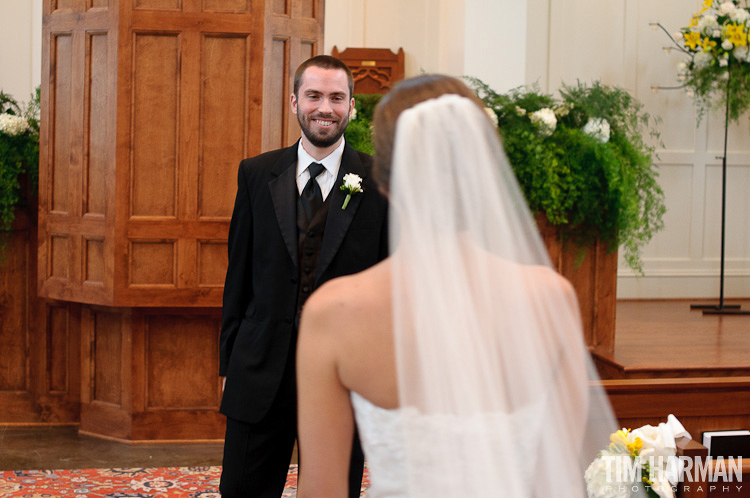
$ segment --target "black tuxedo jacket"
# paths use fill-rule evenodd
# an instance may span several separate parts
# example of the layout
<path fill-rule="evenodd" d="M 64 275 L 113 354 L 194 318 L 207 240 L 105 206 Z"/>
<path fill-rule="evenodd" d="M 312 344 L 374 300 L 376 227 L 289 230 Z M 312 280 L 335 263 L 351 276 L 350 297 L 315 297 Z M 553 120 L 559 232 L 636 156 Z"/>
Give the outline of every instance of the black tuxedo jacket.
<path fill-rule="evenodd" d="M 238 189 L 229 232 L 228 252 L 229 258 L 224 291 L 220 345 L 220 375 L 228 377 L 220 411 L 232 418 L 250 423 L 257 422 L 265 415 L 278 390 L 292 348 L 296 347 L 295 319 L 299 284 L 298 253 L 298 232 L 296 214 L 298 193 L 296 181 L 297 148 L 297 143 L 291 147 L 268 152 L 241 162 L 238 174 Z M 371 177 L 372 158 L 345 145 L 337 180 L 329 196 L 330 202 L 315 281 L 316 288 L 327 280 L 366 269 L 386 257 L 388 252 L 387 201 L 378 191 Z M 354 194 L 346 210 L 341 210 L 346 194 L 339 189 L 347 172 L 361 176 L 363 192 Z"/>

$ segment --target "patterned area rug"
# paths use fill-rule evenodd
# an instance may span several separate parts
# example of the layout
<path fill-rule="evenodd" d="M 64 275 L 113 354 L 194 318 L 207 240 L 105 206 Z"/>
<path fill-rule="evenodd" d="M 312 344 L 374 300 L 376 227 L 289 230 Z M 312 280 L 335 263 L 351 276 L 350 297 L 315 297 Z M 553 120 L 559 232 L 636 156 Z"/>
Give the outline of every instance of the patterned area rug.
<path fill-rule="evenodd" d="M 0 496 L 10 498 L 49 498 L 58 497 L 95 498 L 141 498 L 164 497 L 207 498 L 221 498 L 218 491 L 221 467 L 171 467 L 167 468 L 123 468 L 25 471 L 0 471 Z M 297 465 L 291 465 L 282 498 L 295 497 L 297 484 Z M 366 473 L 363 485 L 363 495 L 368 483 Z"/>

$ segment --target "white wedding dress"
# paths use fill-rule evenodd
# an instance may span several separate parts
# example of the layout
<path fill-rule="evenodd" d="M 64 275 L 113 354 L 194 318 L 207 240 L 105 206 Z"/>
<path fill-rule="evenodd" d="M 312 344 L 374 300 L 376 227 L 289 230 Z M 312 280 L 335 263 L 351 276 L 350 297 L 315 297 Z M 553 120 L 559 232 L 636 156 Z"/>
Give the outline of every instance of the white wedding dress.
<path fill-rule="evenodd" d="M 435 468 L 435 461 L 430 458 L 433 453 L 436 434 L 456 440 L 472 441 L 489 427 L 495 428 L 493 432 L 480 435 L 490 445 L 495 447 L 500 458 L 511 456 L 514 461 L 524 461 L 528 476 L 513 476 L 525 482 L 536 467 L 534 460 L 534 447 L 542 442 L 520 436 L 540 433 L 537 427 L 542 421 L 544 412 L 541 408 L 545 400 L 540 400 L 511 415 L 507 414 L 478 415 L 471 419 L 449 415 L 424 415 L 417 413 L 416 409 L 385 409 L 377 406 L 355 392 L 350 392 L 362 446 L 365 453 L 370 483 L 367 493 L 367 498 L 411 498 L 421 495 L 419 490 L 410 490 L 410 482 L 422 482 L 429 481 L 445 492 L 444 496 L 467 498 L 461 490 L 465 489 L 462 482 L 468 479 L 481 481 L 489 476 L 476 475 L 476 469 L 466 468 L 459 472 L 462 462 L 458 461 L 453 462 L 454 467 L 445 472 Z M 409 448 L 416 453 L 411 459 L 406 459 L 405 430 L 417 433 L 416 439 L 422 442 L 423 447 Z M 516 472 L 519 467 L 508 465 Z M 512 456 L 506 450 L 513 447 Z M 448 490 L 458 490 L 458 496 Z M 502 473 L 504 469 L 498 468 L 497 472 Z"/>

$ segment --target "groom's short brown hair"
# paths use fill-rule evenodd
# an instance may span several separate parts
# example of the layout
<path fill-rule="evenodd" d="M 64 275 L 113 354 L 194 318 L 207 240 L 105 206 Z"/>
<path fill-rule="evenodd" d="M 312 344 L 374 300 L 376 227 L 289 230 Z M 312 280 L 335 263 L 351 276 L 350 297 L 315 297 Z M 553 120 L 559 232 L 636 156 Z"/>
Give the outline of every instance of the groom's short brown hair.
<path fill-rule="evenodd" d="M 301 87 L 303 75 L 306 69 L 312 66 L 327 69 L 332 69 L 341 70 L 345 72 L 347 76 L 349 91 L 349 98 L 351 98 L 353 93 L 354 82 L 352 73 L 348 66 L 342 61 L 334 57 L 327 55 L 320 55 L 311 58 L 303 62 L 296 70 L 294 78 L 294 86 L 293 90 L 294 94 L 297 98 L 299 97 L 298 92 L 300 87 Z"/>

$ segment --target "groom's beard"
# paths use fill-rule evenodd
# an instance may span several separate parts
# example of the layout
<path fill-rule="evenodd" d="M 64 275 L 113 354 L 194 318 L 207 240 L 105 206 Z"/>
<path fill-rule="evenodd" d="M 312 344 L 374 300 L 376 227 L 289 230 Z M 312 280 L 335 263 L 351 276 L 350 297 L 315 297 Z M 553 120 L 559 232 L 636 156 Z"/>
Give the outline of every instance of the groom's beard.
<path fill-rule="evenodd" d="M 318 119 L 328 119 L 335 120 L 335 115 L 317 115 L 313 116 L 305 115 L 301 113 L 297 113 L 298 122 L 303 133 L 312 145 L 321 148 L 325 148 L 334 145 L 341 137 L 344 133 L 348 125 L 349 117 L 348 113 L 329 130 L 321 130 L 316 133 L 311 123 L 311 118 Z"/>

